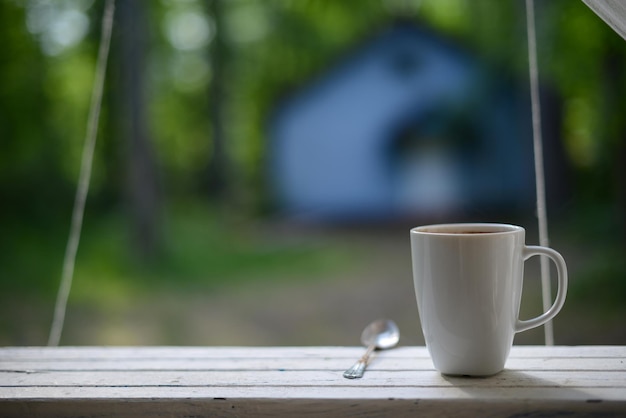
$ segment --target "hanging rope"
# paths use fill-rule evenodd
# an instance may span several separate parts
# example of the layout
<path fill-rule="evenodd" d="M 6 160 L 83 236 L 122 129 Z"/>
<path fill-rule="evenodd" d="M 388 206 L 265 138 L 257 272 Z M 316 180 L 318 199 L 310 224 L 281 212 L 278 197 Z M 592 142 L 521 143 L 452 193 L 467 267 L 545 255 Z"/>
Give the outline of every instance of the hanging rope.
<path fill-rule="evenodd" d="M 534 0 L 526 0 L 526 5 L 528 48 L 528 56 L 530 83 L 532 118 L 534 158 L 536 185 L 537 212 L 539 233 L 539 244 L 543 246 L 549 246 L 546 203 L 545 198 L 545 181 L 543 157 L 543 145 L 541 128 L 540 105 L 538 75 L 534 5 Z M 548 310 L 552 303 L 552 298 L 549 261 L 546 257 L 540 257 L 543 309 Z M 554 345 L 554 334 L 552 320 L 544 324 L 545 345 Z"/>
<path fill-rule="evenodd" d="M 82 156 L 77 189 L 74 204 L 69 235 L 64 258 L 61 281 L 57 296 L 52 324 L 49 336 L 48 346 L 58 346 L 63 328 L 68 298 L 71 288 L 76 256 L 80 238 L 85 204 L 89 188 L 93 157 L 96 141 L 99 117 L 102 101 L 104 84 L 113 23 L 114 5 L 114 0 L 107 0 L 102 21 L 101 36 L 94 80 L 86 136 Z"/>

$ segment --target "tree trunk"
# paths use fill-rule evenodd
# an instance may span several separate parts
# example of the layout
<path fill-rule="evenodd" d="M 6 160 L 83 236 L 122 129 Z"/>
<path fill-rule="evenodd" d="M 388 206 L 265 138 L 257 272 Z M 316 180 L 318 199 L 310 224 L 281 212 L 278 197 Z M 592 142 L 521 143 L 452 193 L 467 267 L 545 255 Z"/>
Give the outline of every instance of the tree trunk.
<path fill-rule="evenodd" d="M 615 42 L 615 38 L 608 42 L 609 46 L 606 51 L 603 65 L 604 75 L 605 116 L 604 129 L 607 136 L 608 149 L 611 155 L 608 161 L 611 165 L 611 181 L 613 186 L 614 210 L 621 245 L 626 247 L 626 121 L 622 116 L 626 110 L 626 106 L 623 99 L 626 94 L 626 80 L 624 76 L 626 69 L 625 61 L 626 56 L 623 52 L 623 41 Z"/>
<path fill-rule="evenodd" d="M 118 117 L 122 139 L 125 144 L 126 187 L 134 248 L 137 256 L 144 261 L 154 257 L 158 247 L 158 231 L 157 227 L 159 207 L 159 198 L 156 168 L 153 149 L 145 114 L 145 66 L 146 34 L 147 30 L 144 12 L 148 3 L 141 1 L 121 1 L 117 3 L 118 11 L 119 44 L 117 45 L 120 56 L 120 76 L 118 82 Z"/>
<path fill-rule="evenodd" d="M 212 71 L 212 76 L 209 93 L 211 130 L 212 134 L 212 147 L 207 169 L 208 194 L 219 203 L 224 203 L 229 200 L 229 165 L 223 121 L 223 114 L 225 98 L 224 89 L 224 64 L 226 56 L 226 49 L 224 44 L 222 27 L 223 23 L 223 2 L 219 0 L 208 0 L 208 10 L 214 20 L 216 28 L 215 35 L 210 46 L 209 55 Z"/>

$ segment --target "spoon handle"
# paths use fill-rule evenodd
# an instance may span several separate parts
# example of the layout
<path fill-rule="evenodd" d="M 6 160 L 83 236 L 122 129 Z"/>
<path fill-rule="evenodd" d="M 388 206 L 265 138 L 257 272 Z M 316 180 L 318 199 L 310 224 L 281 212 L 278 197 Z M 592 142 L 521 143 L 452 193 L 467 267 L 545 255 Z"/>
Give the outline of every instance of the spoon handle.
<path fill-rule="evenodd" d="M 343 373 L 344 378 L 352 379 L 361 378 L 363 375 L 366 367 L 368 363 L 369 358 L 371 354 L 374 350 L 376 346 L 374 343 L 368 346 L 367 350 L 359 360 L 350 368 Z"/>

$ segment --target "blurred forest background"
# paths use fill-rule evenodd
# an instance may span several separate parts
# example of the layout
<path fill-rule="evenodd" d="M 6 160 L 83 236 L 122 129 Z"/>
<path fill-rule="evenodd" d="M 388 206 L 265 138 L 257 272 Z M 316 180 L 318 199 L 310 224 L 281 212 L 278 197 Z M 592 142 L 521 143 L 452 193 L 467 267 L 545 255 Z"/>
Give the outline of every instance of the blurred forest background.
<path fill-rule="evenodd" d="M 524 81 L 528 79 L 524 1 L 479 0 L 206 0 L 118 1 L 93 173 L 62 344 L 283 345 L 357 345 L 362 326 L 381 315 L 398 321 L 404 344 L 422 344 L 412 286 L 408 229 L 421 222 L 461 220 L 515 222 L 527 228 L 527 243 L 536 243 L 536 220 L 532 212 L 460 213 L 446 217 L 351 224 L 294 222 L 283 214 L 273 198 L 267 174 L 268 122 L 280 100 L 314 78 L 352 49 L 400 19 L 430 28 L 491 65 Z M 87 120 L 104 2 L 99 0 L 0 0 L 0 345 L 45 345 L 62 267 Z M 536 1 L 540 79 L 560 97 L 558 130 L 567 164 L 566 197 L 548 207 L 552 246 L 564 254 L 570 270 L 571 287 L 565 307 L 554 323 L 557 344 L 626 344 L 626 44 L 579 0 Z M 523 316 L 536 315 L 541 310 L 536 266 L 530 261 L 524 291 Z M 540 329 L 518 335 L 517 343 L 543 343 Z"/>

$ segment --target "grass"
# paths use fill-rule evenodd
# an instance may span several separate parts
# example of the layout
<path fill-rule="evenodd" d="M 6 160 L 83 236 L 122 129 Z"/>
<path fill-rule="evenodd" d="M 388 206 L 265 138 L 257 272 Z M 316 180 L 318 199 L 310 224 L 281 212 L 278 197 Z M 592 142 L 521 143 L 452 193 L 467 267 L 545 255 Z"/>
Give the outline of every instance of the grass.
<path fill-rule="evenodd" d="M 343 246 L 292 233 L 284 228 L 248 219 L 236 219 L 219 214 L 215 209 L 198 203 L 186 203 L 169 209 L 160 226 L 161 241 L 157 254 L 148 262 L 142 262 L 135 251 L 128 221 L 118 212 L 90 218 L 85 223 L 76 260 L 72 297 L 76 301 L 82 300 L 111 306 L 129 295 L 157 287 L 172 288 L 178 290 L 216 287 L 272 278 L 276 280 L 300 278 L 342 268 L 349 264 L 353 254 Z M 4 240 L 7 246 L 0 256 L 0 291 L 4 294 L 35 294 L 45 299 L 54 298 L 58 287 L 67 236 L 66 224 L 52 223 L 47 226 L 14 225 L 5 231 Z"/>
<path fill-rule="evenodd" d="M 181 314 L 188 308 L 179 305 L 188 298 L 218 292 L 220 288 L 233 288 L 258 283 L 306 280 L 348 268 L 354 263 L 355 251 L 340 243 L 319 239 L 312 235 L 297 233 L 280 225 L 223 215 L 211 207 L 195 202 L 169 208 L 159 226 L 162 240 L 157 255 L 148 262 L 142 262 L 135 251 L 127 219 L 120 213 L 94 215 L 87 213 L 76 261 L 74 277 L 68 307 L 68 336 L 78 328 L 85 327 L 88 336 L 70 337 L 72 341 L 121 342 L 118 337 L 108 340 L 101 335 L 116 335 L 127 326 L 120 326 L 139 305 L 156 313 L 161 308 L 153 303 L 164 305 L 176 303 Z M 16 223 L 4 229 L 3 242 L 4 250 L 0 254 L 0 344 L 44 344 L 51 320 L 54 302 L 60 281 L 62 264 L 69 225 L 58 222 L 46 223 L 40 219 L 38 225 Z M 105 322 L 117 318 L 117 325 Z M 173 299 L 169 302 L 161 299 L 169 296 Z M 95 326 L 100 331 L 88 331 Z M 169 330 L 181 328 L 172 325 Z"/>

